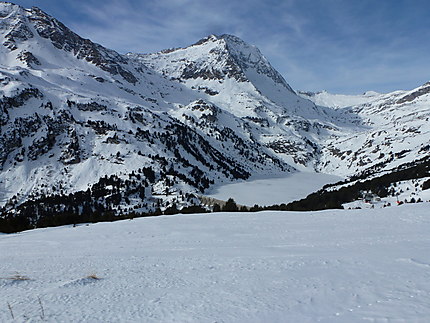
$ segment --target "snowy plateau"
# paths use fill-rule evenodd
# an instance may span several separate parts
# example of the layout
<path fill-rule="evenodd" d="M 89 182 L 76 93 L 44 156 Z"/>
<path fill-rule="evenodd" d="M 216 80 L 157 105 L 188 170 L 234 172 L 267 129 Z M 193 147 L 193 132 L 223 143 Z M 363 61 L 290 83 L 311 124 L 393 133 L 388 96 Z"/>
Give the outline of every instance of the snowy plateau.
<path fill-rule="evenodd" d="M 6 2 L 0 2 L 0 321 L 3 322 L 430 322 L 430 82 L 413 89 L 385 93 L 367 92 L 359 96 L 295 91 L 257 48 L 232 35 L 210 35 L 185 48 L 172 48 L 156 53 L 135 53 L 121 54 L 81 37 L 60 22 L 36 7 L 28 9 Z"/>
<path fill-rule="evenodd" d="M 398 207 L 368 210 L 329 210 L 303 213 L 295 212 L 221 213 L 166 216 L 102 223 L 31 230 L 18 234 L 0 235 L 0 321 L 7 322 L 277 322 L 428 322 L 430 317 L 430 235 L 429 203 L 403 205 Z"/>

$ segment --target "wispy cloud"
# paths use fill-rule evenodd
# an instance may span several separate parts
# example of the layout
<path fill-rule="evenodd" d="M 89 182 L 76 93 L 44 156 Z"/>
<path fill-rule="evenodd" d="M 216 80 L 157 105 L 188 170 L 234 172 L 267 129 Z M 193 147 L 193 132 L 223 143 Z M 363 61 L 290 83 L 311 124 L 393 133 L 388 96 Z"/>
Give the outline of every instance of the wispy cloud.
<path fill-rule="evenodd" d="M 80 7 L 81 12 L 88 17 L 84 23 L 78 21 L 73 24 L 73 28 L 85 36 L 98 41 L 102 40 L 104 45 L 115 48 L 120 51 L 131 51 L 146 52 L 184 45 L 188 45 L 209 34 L 232 30 L 240 32 L 235 15 L 235 6 L 226 1 L 221 1 L 220 8 L 215 8 L 213 4 L 205 4 L 205 2 L 189 0 L 185 1 L 169 1 L 165 0 L 144 2 L 138 2 L 110 0 L 105 2 L 96 8 L 90 3 Z"/>
<path fill-rule="evenodd" d="M 374 0 L 227 0 L 204 1 L 198 0 L 89 0 L 82 2 L 67 0 L 60 1 L 46 0 L 36 4 L 55 16 L 59 18 L 80 35 L 120 52 L 152 52 L 171 47 L 186 46 L 210 34 L 234 34 L 259 47 L 272 64 L 283 74 L 288 82 L 296 89 L 315 90 L 325 89 L 335 92 L 361 92 L 367 90 L 387 91 L 402 88 L 413 88 L 430 77 L 430 63 L 427 58 L 430 46 L 427 41 L 430 35 L 430 21 L 427 16 L 430 9 L 430 3 L 425 0 L 406 1 Z M 15 0 L 27 6 L 35 4 L 32 0 Z"/>

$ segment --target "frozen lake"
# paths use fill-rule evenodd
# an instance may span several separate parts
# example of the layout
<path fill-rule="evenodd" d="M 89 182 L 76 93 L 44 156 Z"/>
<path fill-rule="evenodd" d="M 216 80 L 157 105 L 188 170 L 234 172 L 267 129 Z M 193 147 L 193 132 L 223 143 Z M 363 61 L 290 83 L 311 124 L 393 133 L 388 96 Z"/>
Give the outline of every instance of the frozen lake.
<path fill-rule="evenodd" d="M 304 198 L 309 194 L 318 190 L 328 183 L 334 183 L 344 179 L 337 176 L 320 173 L 297 172 L 287 176 L 261 179 L 253 179 L 227 184 L 217 187 L 212 188 L 206 195 L 217 199 L 226 200 L 231 197 L 239 204 L 251 206 L 255 204 L 262 205 L 269 205 L 285 203 Z"/>

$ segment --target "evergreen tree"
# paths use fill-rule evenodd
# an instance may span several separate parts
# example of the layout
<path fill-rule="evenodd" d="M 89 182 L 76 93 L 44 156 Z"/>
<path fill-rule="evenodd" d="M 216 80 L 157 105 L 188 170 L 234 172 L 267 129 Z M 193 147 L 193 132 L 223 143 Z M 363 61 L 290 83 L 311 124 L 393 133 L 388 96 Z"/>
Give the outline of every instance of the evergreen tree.
<path fill-rule="evenodd" d="M 213 212 L 220 212 L 221 210 L 221 208 L 219 204 L 217 203 L 216 202 L 213 206 Z"/>
<path fill-rule="evenodd" d="M 222 209 L 222 211 L 227 212 L 236 212 L 238 211 L 238 207 L 236 203 L 233 198 L 229 198 L 226 203 Z"/>

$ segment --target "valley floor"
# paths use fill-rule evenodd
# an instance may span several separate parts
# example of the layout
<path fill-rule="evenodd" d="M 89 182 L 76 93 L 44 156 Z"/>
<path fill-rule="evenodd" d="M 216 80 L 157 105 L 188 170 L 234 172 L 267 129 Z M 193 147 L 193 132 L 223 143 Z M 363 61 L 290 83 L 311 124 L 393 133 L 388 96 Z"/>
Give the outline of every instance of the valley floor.
<path fill-rule="evenodd" d="M 232 198 L 238 203 L 242 205 L 253 206 L 255 203 L 261 206 L 265 206 L 276 204 L 287 203 L 304 198 L 308 195 L 322 188 L 325 184 L 338 182 L 344 179 L 338 176 L 321 173 L 309 172 L 298 172 L 272 178 L 252 178 L 245 181 L 238 181 L 233 183 L 229 183 L 212 188 L 206 195 L 217 199 L 224 200 Z"/>
<path fill-rule="evenodd" d="M 16 321 L 81 322 L 354 322 L 366 321 L 387 322 L 427 322 L 430 318 L 430 203 L 421 203 L 370 210 L 333 210 L 317 212 L 218 213 L 214 214 L 166 216 L 108 223 L 41 229 L 8 235 L 0 235 L 0 322 Z"/>

